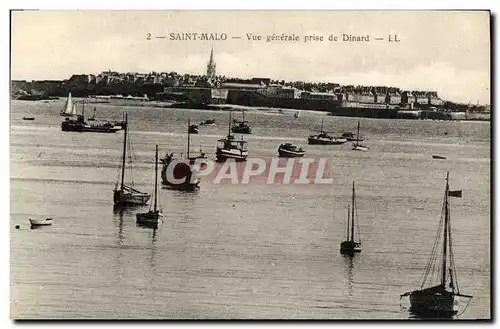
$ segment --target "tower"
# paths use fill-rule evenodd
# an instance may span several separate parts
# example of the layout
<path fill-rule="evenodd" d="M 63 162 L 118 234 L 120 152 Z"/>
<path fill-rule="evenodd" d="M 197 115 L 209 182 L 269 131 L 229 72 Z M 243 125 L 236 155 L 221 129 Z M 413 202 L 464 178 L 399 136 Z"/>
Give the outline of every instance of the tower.
<path fill-rule="evenodd" d="M 216 76 L 216 66 L 213 55 L 213 45 L 212 47 L 209 61 L 207 65 L 207 77 L 213 80 L 215 80 Z"/>

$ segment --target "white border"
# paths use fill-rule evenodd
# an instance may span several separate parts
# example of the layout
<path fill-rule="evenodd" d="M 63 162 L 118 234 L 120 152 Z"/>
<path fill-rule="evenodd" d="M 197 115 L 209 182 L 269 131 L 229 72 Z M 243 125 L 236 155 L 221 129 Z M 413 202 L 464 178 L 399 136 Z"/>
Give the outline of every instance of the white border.
<path fill-rule="evenodd" d="M 163 1 L 140 1 L 123 0 L 116 3 L 104 4 L 102 0 L 72 1 L 47 1 L 42 2 L 32 1 L 20 1 L 8 0 L 2 2 L 2 8 L 0 21 L 2 52 L 1 70 L 4 78 L 0 80 L 1 86 L 1 117 L 0 121 L 2 138 L 0 140 L 2 158 L 1 165 L 1 198 L 3 215 L 2 219 L 2 246 L 0 250 L 2 262 L 7 270 L 0 272 L 1 293 L 2 297 L 0 301 L 2 310 L 6 312 L 2 315 L 1 328 L 11 328 L 16 325 L 9 319 L 9 292 L 10 288 L 9 275 L 9 219 L 10 215 L 9 206 L 9 100 L 10 96 L 8 79 L 9 75 L 9 54 L 8 49 L 10 34 L 8 9 L 111 9 L 132 9 L 149 10 L 160 9 L 164 10 L 171 9 L 277 9 L 287 10 L 296 9 L 362 10 L 391 9 L 405 10 L 420 9 L 492 9 L 493 13 L 499 13 L 498 1 L 475 0 L 471 1 L 450 1 L 446 2 L 434 0 L 406 1 L 387 1 L 380 3 L 369 1 L 353 0 L 338 2 L 329 6 L 318 0 L 296 1 L 285 1 L 281 3 L 272 3 L 267 0 L 255 0 L 243 2 L 229 1 L 180 1 L 167 3 Z M 77 324 L 81 327 L 98 328 L 111 325 L 120 326 L 124 324 L 119 323 L 99 323 Z M 354 326 L 359 327 L 374 324 L 370 323 L 355 324 L 351 323 L 330 323 L 329 326 Z M 127 327 L 140 328 L 145 325 L 132 323 Z M 495 44 L 498 44 L 498 32 L 494 32 Z M 271 324 L 255 323 L 261 327 L 267 327 Z M 312 326 L 313 324 L 302 323 L 301 326 Z M 75 326 L 69 323 L 62 326 L 64 327 Z M 498 95 L 498 85 L 493 93 Z M 495 78 L 496 69 L 491 75 Z M 491 297 L 496 296 L 497 288 Z M 491 311 L 493 315 L 498 307 Z M 433 323 L 426 326 L 438 326 Z M 499 54 L 494 54 L 496 60 Z M 398 326 L 404 323 L 394 323 Z M 497 19 L 495 28 L 499 24 Z M 386 323 L 381 323 L 377 325 L 386 325 Z M 469 323 L 476 326 L 479 324 Z M 168 325 L 179 325 L 172 323 Z M 496 196 L 494 201 L 498 201 Z"/>

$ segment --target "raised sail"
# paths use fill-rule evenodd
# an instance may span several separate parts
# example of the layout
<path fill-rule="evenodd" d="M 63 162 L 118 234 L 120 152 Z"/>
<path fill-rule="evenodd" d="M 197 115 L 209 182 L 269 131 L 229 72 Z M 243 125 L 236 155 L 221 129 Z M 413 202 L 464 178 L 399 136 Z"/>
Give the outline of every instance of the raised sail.
<path fill-rule="evenodd" d="M 74 112 L 75 110 L 74 101 L 73 103 L 71 92 L 69 92 L 69 94 L 61 113 L 62 116 L 71 116 L 75 114 Z"/>

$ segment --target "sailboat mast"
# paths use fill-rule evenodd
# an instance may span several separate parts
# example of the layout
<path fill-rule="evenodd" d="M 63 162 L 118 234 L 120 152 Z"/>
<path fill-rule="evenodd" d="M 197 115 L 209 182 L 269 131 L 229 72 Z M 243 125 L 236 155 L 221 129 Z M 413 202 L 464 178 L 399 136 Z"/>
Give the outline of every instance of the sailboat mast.
<path fill-rule="evenodd" d="M 449 172 L 447 172 L 446 184 L 445 195 L 445 214 L 444 231 L 443 248 L 442 271 L 441 284 L 444 288 L 446 284 L 446 278 L 447 270 L 446 272 L 447 260 L 447 253 L 448 233 L 449 215 L 449 211 L 448 207 L 449 207 L 448 201 L 449 197 L 448 195 L 449 187 Z"/>
<path fill-rule="evenodd" d="M 358 121 L 357 131 L 356 138 L 356 142 L 359 142 L 359 134 L 360 126 L 360 122 Z"/>
<path fill-rule="evenodd" d="M 355 191 L 354 180 L 353 182 L 352 199 L 352 206 L 351 223 L 351 241 L 355 242 L 354 241 L 354 219 L 355 213 L 354 215 L 355 209 Z"/>
<path fill-rule="evenodd" d="M 243 122 L 245 122 L 245 111 L 243 108 L 242 112 L 243 116 Z"/>
<path fill-rule="evenodd" d="M 125 165 L 126 154 L 127 138 L 127 132 L 128 128 L 127 119 L 127 114 L 125 114 L 125 121 L 124 138 L 123 146 L 122 163 L 121 182 L 121 190 L 123 190 L 124 186 Z"/>
<path fill-rule="evenodd" d="M 347 230 L 347 236 L 346 234 L 347 240 L 349 240 L 350 224 L 350 204 L 348 204 L 347 213 L 348 213 Z"/>
<path fill-rule="evenodd" d="M 230 114 L 228 128 L 228 136 L 231 135 L 231 125 L 232 121 L 231 123 L 232 117 L 232 111 L 230 111 Z"/>
<path fill-rule="evenodd" d="M 188 118 L 188 135 L 187 152 L 187 159 L 191 158 L 190 157 L 190 118 Z"/>
<path fill-rule="evenodd" d="M 155 186 L 154 193 L 155 197 L 154 202 L 154 212 L 158 211 L 157 210 L 157 180 L 158 174 L 157 176 L 158 168 L 158 145 L 156 145 L 155 156 Z"/>
<path fill-rule="evenodd" d="M 321 123 L 321 127 L 320 132 L 323 133 L 323 122 L 324 118 L 322 118 Z"/>
<path fill-rule="evenodd" d="M 85 100 L 83 100 L 82 103 L 82 116 L 85 117 L 84 113 L 85 109 L 84 105 L 85 107 Z"/>

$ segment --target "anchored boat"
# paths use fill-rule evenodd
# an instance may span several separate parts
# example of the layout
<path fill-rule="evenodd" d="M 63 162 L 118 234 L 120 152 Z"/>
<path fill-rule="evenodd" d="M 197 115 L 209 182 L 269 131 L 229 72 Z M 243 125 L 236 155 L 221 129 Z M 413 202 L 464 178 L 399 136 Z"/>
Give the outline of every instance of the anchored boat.
<path fill-rule="evenodd" d="M 228 159 L 233 159 L 236 161 L 246 161 L 247 157 L 248 157 L 247 142 L 243 140 L 243 135 L 241 140 L 236 140 L 231 134 L 231 113 L 230 111 L 229 127 L 229 131 L 227 137 L 217 140 L 216 157 L 216 161 L 220 162 L 224 162 Z"/>
<path fill-rule="evenodd" d="M 368 149 L 368 147 L 363 145 L 359 143 L 360 141 L 359 136 L 360 136 L 359 132 L 360 128 L 360 123 L 358 120 L 357 132 L 356 136 L 356 140 L 352 145 L 352 150 L 363 151 L 367 151 Z"/>
<path fill-rule="evenodd" d="M 283 143 L 278 147 L 278 152 L 280 157 L 303 157 L 305 153 L 305 151 L 300 147 L 295 146 L 291 143 Z"/>
<path fill-rule="evenodd" d="M 130 206 L 143 205 L 147 203 L 151 196 L 149 193 L 145 193 L 138 190 L 132 186 L 124 184 L 125 174 L 125 164 L 127 145 L 127 127 L 124 130 L 124 137 L 122 158 L 121 173 L 121 181 L 120 185 L 116 184 L 113 193 L 113 201 L 115 206 Z M 127 122 L 127 113 L 125 116 L 125 122 Z"/>
<path fill-rule="evenodd" d="M 449 317 L 457 314 L 458 308 L 457 297 L 467 299 L 469 303 L 473 296 L 462 294 L 461 295 L 457 277 L 452 243 L 450 209 L 449 197 L 462 197 L 462 190 L 449 190 L 449 173 L 447 173 L 444 201 L 442 209 L 442 215 L 438 227 L 438 234 L 434 243 L 431 255 L 424 273 L 423 280 L 419 289 L 404 293 L 400 297 L 408 296 L 411 304 L 411 311 L 418 314 L 424 315 Z M 437 284 L 431 281 L 437 276 L 433 275 L 438 273 L 437 277 L 440 281 Z"/>
<path fill-rule="evenodd" d="M 233 122 L 233 126 L 231 127 L 231 131 L 234 133 L 247 134 L 251 134 L 252 130 L 252 128 L 248 121 L 245 121 L 245 111 L 243 110 L 242 109 L 243 119 L 242 121 L 234 120 Z"/>
<path fill-rule="evenodd" d="M 73 103 L 71 92 L 69 92 L 68 97 L 60 113 L 61 116 L 70 117 L 74 116 L 76 113 L 76 104 Z"/>
<path fill-rule="evenodd" d="M 330 135 L 330 133 L 323 130 L 323 119 L 322 117 L 321 126 L 321 127 L 319 131 L 319 134 L 314 135 L 310 135 L 308 138 L 308 143 L 312 145 L 336 145 L 343 144 L 347 142 L 347 139 L 342 137 L 335 137 Z"/>
<path fill-rule="evenodd" d="M 52 225 L 53 218 L 52 220 L 52 218 L 40 219 L 42 220 L 32 219 L 30 218 L 29 220 L 31 228 L 43 226 L 48 226 Z"/>
<path fill-rule="evenodd" d="M 144 213 L 138 213 L 136 216 L 136 223 L 139 225 L 154 228 L 154 229 L 158 228 L 158 222 L 163 216 L 162 212 L 157 208 L 158 190 L 158 145 L 156 145 L 155 154 L 155 171 L 154 200 L 153 209 L 150 208 L 148 212 Z"/>
<path fill-rule="evenodd" d="M 340 248 L 340 253 L 345 254 L 351 255 L 358 252 L 362 252 L 361 241 L 360 236 L 358 228 L 358 238 L 359 242 L 355 242 L 355 231 L 354 227 L 355 223 L 355 217 L 357 220 L 357 214 L 355 194 L 355 184 L 353 180 L 352 195 L 352 208 L 348 209 L 347 230 L 346 240 L 341 243 Z M 349 214 L 349 210 L 351 211 L 351 215 Z"/>

